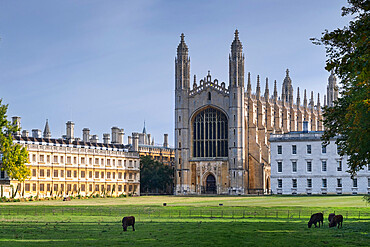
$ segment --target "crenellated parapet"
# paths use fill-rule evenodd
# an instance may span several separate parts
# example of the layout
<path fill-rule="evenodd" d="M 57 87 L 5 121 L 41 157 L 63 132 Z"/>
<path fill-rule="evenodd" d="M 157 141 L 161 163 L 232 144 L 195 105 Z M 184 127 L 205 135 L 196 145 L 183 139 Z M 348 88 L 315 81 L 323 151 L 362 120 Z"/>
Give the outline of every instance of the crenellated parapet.
<path fill-rule="evenodd" d="M 211 88 L 218 92 L 222 94 L 227 95 L 229 94 L 229 92 L 228 88 L 225 87 L 225 82 L 221 82 L 219 85 L 219 81 L 216 79 L 215 78 L 212 82 L 212 78 L 210 72 L 209 70 L 207 76 L 200 80 L 199 83 L 199 87 L 196 82 L 196 78 L 194 75 L 194 80 L 193 87 L 189 92 L 189 96 L 193 96 L 202 92 L 208 89 L 209 88 Z"/>

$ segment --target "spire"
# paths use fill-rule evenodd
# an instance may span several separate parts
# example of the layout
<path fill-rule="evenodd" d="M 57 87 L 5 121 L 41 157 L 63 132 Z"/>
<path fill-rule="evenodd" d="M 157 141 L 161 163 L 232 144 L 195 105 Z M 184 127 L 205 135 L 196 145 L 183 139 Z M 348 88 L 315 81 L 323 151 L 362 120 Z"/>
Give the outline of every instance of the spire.
<path fill-rule="evenodd" d="M 260 78 L 258 74 L 257 76 L 257 81 L 256 96 L 258 100 L 260 97 Z"/>
<path fill-rule="evenodd" d="M 193 89 L 197 87 L 196 79 L 196 75 L 194 75 L 194 78 Z"/>
<path fill-rule="evenodd" d="M 148 133 L 146 131 L 145 119 L 144 121 L 144 125 L 142 133 L 144 134 Z"/>
<path fill-rule="evenodd" d="M 299 109 L 300 105 L 300 95 L 299 86 L 297 89 L 297 109 Z"/>
<path fill-rule="evenodd" d="M 51 134 L 48 122 L 48 119 L 46 119 L 46 122 L 43 134 L 44 139 L 45 138 L 51 138 Z"/>
<path fill-rule="evenodd" d="M 269 97 L 269 92 L 268 83 L 268 79 L 266 76 L 265 94 L 264 95 L 266 101 L 268 101 Z"/>
<path fill-rule="evenodd" d="M 275 102 L 276 102 L 278 98 L 277 87 L 277 83 L 275 79 L 274 84 L 274 98 Z"/>
<path fill-rule="evenodd" d="M 249 71 L 248 76 L 247 91 L 247 95 L 250 96 L 251 94 L 251 84 L 250 73 Z"/>
<path fill-rule="evenodd" d="M 327 103 L 326 99 L 326 95 L 324 95 L 324 108 L 326 105 L 326 101 Z"/>
<path fill-rule="evenodd" d="M 304 91 L 304 101 L 303 102 L 304 108 L 307 108 L 307 101 L 306 88 Z"/>

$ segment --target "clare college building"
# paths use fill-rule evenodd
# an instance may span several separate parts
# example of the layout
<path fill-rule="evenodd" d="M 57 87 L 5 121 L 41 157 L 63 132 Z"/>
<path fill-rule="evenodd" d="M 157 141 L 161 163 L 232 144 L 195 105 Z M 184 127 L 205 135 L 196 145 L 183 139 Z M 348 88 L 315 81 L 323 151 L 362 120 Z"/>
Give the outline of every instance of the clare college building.
<path fill-rule="evenodd" d="M 60 138 L 52 138 L 48 122 L 47 121 L 43 133 L 38 129 L 33 129 L 31 137 L 26 129 L 21 132 L 14 133 L 14 142 L 24 147 L 26 147 L 29 153 L 29 161 L 26 165 L 31 171 L 30 177 L 23 182 L 19 182 L 8 177 L 5 171 L 1 171 L 0 177 L 1 193 L 1 197 L 41 197 L 86 196 L 96 195 L 105 196 L 136 195 L 140 195 L 140 176 L 139 141 L 137 136 L 132 137 L 132 144 L 128 145 L 123 144 L 123 129 L 116 127 L 112 127 L 112 140 L 109 134 L 104 134 L 103 142 L 99 142 L 98 135 L 90 135 L 90 131 L 87 127 L 83 129 L 83 138 L 81 139 L 74 136 L 74 123 L 70 121 L 66 125 L 66 134 Z M 20 117 L 13 117 L 13 123 L 20 128 Z"/>
<path fill-rule="evenodd" d="M 227 84 L 211 77 L 210 71 L 203 79 L 191 79 L 188 47 L 182 33 L 180 43 L 177 48 L 177 56 L 175 60 L 175 148 L 176 183 L 175 194 L 179 195 L 190 194 L 225 194 L 236 195 L 269 193 L 270 185 L 270 147 L 269 138 L 270 134 L 282 134 L 294 131 L 302 131 L 303 121 L 309 121 L 312 131 L 323 131 L 322 116 L 319 94 L 315 104 L 313 92 L 308 99 L 305 89 L 301 102 L 299 87 L 293 101 L 293 90 L 292 81 L 287 70 L 282 86 L 282 93 L 278 96 L 276 80 L 271 96 L 267 77 L 265 84 L 264 91 L 261 90 L 261 83 L 257 75 L 256 90 L 252 93 L 252 84 L 249 72 L 245 89 L 245 75 L 243 47 L 236 30 L 229 57 L 229 80 Z M 336 90 L 332 74 L 329 80 L 328 93 Z M 334 100 L 328 96 L 328 102 Z"/>

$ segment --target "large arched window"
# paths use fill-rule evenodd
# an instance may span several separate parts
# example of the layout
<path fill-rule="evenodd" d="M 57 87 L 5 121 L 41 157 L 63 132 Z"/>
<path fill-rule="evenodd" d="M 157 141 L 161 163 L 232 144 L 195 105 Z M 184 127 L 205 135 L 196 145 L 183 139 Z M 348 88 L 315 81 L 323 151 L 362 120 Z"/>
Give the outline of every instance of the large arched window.
<path fill-rule="evenodd" d="M 226 115 L 220 111 L 216 109 L 212 108 L 207 108 L 196 115 L 193 121 L 193 157 L 228 157 L 228 123 Z"/>

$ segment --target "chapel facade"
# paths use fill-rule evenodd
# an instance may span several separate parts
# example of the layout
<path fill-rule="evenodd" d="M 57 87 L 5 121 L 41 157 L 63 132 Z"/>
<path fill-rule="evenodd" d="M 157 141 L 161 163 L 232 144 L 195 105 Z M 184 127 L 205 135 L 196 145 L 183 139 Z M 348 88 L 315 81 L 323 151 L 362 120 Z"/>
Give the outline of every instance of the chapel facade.
<path fill-rule="evenodd" d="M 191 86 L 189 50 L 182 33 L 175 61 L 175 165 L 176 169 L 175 194 L 181 195 L 190 194 L 223 194 L 236 195 L 269 193 L 270 187 L 270 144 L 268 140 L 271 133 L 281 134 L 293 131 L 302 131 L 304 121 L 309 121 L 311 131 L 323 130 L 322 119 L 322 114 L 319 94 L 315 105 L 313 91 L 309 100 L 305 89 L 302 104 L 298 87 L 294 103 L 292 82 L 288 69 L 282 86 L 282 94 L 278 96 L 276 80 L 274 84 L 273 94 L 270 95 L 267 77 L 264 94 L 261 90 L 260 79 L 257 75 L 256 91 L 252 93 L 250 72 L 247 76 L 247 85 L 245 89 L 245 78 L 243 46 L 239 38 L 238 30 L 236 30 L 229 57 L 229 85 L 212 78 L 210 72 L 198 82 L 195 75 Z M 335 76 L 331 74 L 329 78 L 328 91 L 328 104 L 338 97 Z M 327 100 L 324 95 L 324 106 Z"/>

